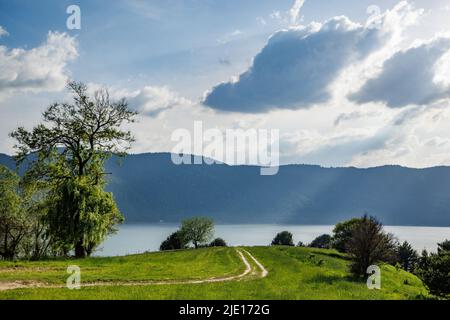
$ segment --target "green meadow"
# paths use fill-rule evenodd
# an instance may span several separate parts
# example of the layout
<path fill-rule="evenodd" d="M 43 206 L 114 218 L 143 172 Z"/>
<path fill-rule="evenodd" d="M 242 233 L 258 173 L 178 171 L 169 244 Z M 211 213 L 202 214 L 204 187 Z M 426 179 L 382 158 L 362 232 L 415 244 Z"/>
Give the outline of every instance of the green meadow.
<path fill-rule="evenodd" d="M 228 277 L 242 275 L 247 267 L 235 248 L 207 248 L 165 252 L 159 252 L 108 258 L 91 258 L 80 260 L 51 260 L 35 262 L 0 262 L 0 285 L 8 283 L 19 283 L 36 287 L 31 287 L 0 291 L 0 299 L 232 299 L 324 299 L 328 300 L 357 299 L 427 299 L 427 291 L 417 277 L 407 272 L 389 265 L 381 265 L 381 290 L 369 290 L 364 280 L 356 279 L 351 276 L 348 270 L 349 261 L 345 256 L 333 250 L 292 247 L 271 246 L 273 247 L 247 247 L 239 248 L 250 265 L 251 271 L 244 276 L 223 280 Z M 81 270 L 81 281 L 83 286 L 77 290 L 70 290 L 64 286 L 68 275 L 66 270 L 69 265 L 78 265 Z M 252 255 L 268 272 L 267 277 L 262 277 L 261 269 L 248 253 Z M 201 282 L 207 279 L 217 279 L 217 282 Z"/>

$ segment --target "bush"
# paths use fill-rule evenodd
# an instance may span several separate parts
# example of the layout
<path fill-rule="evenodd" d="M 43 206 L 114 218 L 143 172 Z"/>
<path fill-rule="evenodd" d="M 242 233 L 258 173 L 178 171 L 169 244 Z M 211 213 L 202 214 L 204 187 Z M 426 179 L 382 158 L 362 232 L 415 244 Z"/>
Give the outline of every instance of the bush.
<path fill-rule="evenodd" d="M 309 247 L 315 248 L 328 249 L 331 247 L 331 240 L 332 240 L 331 236 L 327 234 L 323 234 L 314 239 L 310 244 Z"/>
<path fill-rule="evenodd" d="M 422 253 L 422 257 L 419 260 L 418 266 L 415 273 L 419 276 L 430 293 L 441 298 L 449 298 L 450 296 L 450 242 L 446 240 L 445 242 L 438 244 L 438 252 L 429 254 L 425 251 Z"/>
<path fill-rule="evenodd" d="M 297 247 L 306 247 L 306 245 L 301 241 L 299 241 L 297 245 Z"/>
<path fill-rule="evenodd" d="M 227 247 L 227 243 L 221 238 L 217 238 L 215 239 L 211 242 L 209 246 L 212 247 Z"/>
<path fill-rule="evenodd" d="M 392 235 L 384 232 L 382 224 L 375 218 L 365 216 L 353 227 L 352 236 L 347 246 L 347 250 L 352 260 L 350 267 L 351 272 L 355 275 L 360 276 L 365 276 L 368 267 L 379 262 L 391 262 L 395 260 L 395 252 L 396 244 Z"/>
<path fill-rule="evenodd" d="M 271 244 L 272 245 L 277 245 L 294 246 L 293 237 L 292 233 L 291 233 L 287 231 L 282 231 L 276 235 Z"/>
<path fill-rule="evenodd" d="M 187 242 L 184 236 L 181 232 L 182 231 L 177 231 L 173 233 L 170 236 L 160 244 L 160 251 L 172 250 L 185 249 L 187 246 Z"/>

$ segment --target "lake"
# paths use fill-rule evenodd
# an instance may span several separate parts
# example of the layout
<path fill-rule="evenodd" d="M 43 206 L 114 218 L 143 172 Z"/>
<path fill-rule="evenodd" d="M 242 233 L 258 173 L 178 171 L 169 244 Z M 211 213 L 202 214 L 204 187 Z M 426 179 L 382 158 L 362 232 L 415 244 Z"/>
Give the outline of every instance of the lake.
<path fill-rule="evenodd" d="M 228 225 L 215 225 L 215 237 L 221 237 L 230 245 L 234 246 L 241 245 L 251 246 L 260 245 L 268 245 L 277 233 L 284 230 L 287 230 L 293 233 L 295 243 L 301 241 L 306 244 L 310 242 L 316 237 L 322 234 L 326 233 L 330 234 L 334 226 L 320 225 L 302 225 L 238 224 L 232 224 Z M 119 227 L 119 232 L 109 237 L 94 254 L 97 256 L 113 256 L 140 253 L 147 251 L 157 251 L 161 243 L 170 234 L 178 229 L 179 224 L 125 224 Z M 425 227 L 385 226 L 386 231 L 392 233 L 401 241 L 409 241 L 419 253 L 424 249 L 431 251 L 436 251 L 437 243 L 450 238 L 450 228 L 446 227 Z"/>

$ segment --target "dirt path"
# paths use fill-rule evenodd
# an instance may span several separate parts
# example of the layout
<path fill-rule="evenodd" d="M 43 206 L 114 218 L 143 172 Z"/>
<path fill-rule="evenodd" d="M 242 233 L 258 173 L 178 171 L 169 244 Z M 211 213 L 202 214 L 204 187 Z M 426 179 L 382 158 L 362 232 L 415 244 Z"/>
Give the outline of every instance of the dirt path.
<path fill-rule="evenodd" d="M 267 276 L 268 274 L 268 272 L 262 264 L 251 254 L 246 250 L 244 250 L 250 257 L 261 270 L 261 277 L 263 278 Z"/>
<path fill-rule="evenodd" d="M 81 284 L 81 287 L 108 286 L 132 286 L 155 285 L 192 284 L 210 283 L 219 282 L 224 282 L 228 281 L 239 280 L 249 275 L 252 271 L 252 267 L 243 253 L 242 250 L 251 258 L 261 271 L 260 277 L 263 278 L 267 276 L 268 272 L 261 263 L 246 250 L 242 249 L 235 249 L 245 266 L 244 272 L 238 275 L 197 280 L 180 280 L 158 281 L 140 281 L 126 282 L 122 281 L 102 282 L 94 282 Z M 27 288 L 63 288 L 66 286 L 58 285 L 51 285 L 35 281 L 21 281 L 1 282 L 0 280 L 0 291 Z"/>

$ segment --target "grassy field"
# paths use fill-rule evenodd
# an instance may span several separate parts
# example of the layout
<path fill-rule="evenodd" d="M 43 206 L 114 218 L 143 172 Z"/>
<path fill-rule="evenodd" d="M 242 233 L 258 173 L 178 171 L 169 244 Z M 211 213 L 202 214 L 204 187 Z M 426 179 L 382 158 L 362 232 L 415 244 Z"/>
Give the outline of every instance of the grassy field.
<path fill-rule="evenodd" d="M 253 270 L 250 276 L 228 282 L 185 284 L 141 285 L 126 286 L 122 285 L 83 287 L 79 290 L 70 290 L 66 288 L 32 288 L 0 291 L 0 299 L 420 299 L 426 297 L 426 291 L 420 280 L 411 274 L 387 265 L 382 265 L 382 290 L 369 290 L 364 282 L 353 279 L 348 272 L 348 262 L 343 256 L 332 250 L 289 247 L 244 247 L 270 272 L 266 278 L 256 277 L 260 270 L 252 259 L 246 256 Z M 182 280 L 203 279 L 241 274 L 245 270 L 245 266 L 234 248 L 209 248 L 205 249 L 158 253 L 153 253 L 112 258 L 92 258 L 83 260 L 32 262 L 0 262 L 0 282 L 23 280 L 44 282 L 64 285 L 67 277 L 66 269 L 68 265 L 79 265 L 82 272 L 82 282 L 121 282 L 157 280 Z"/>

